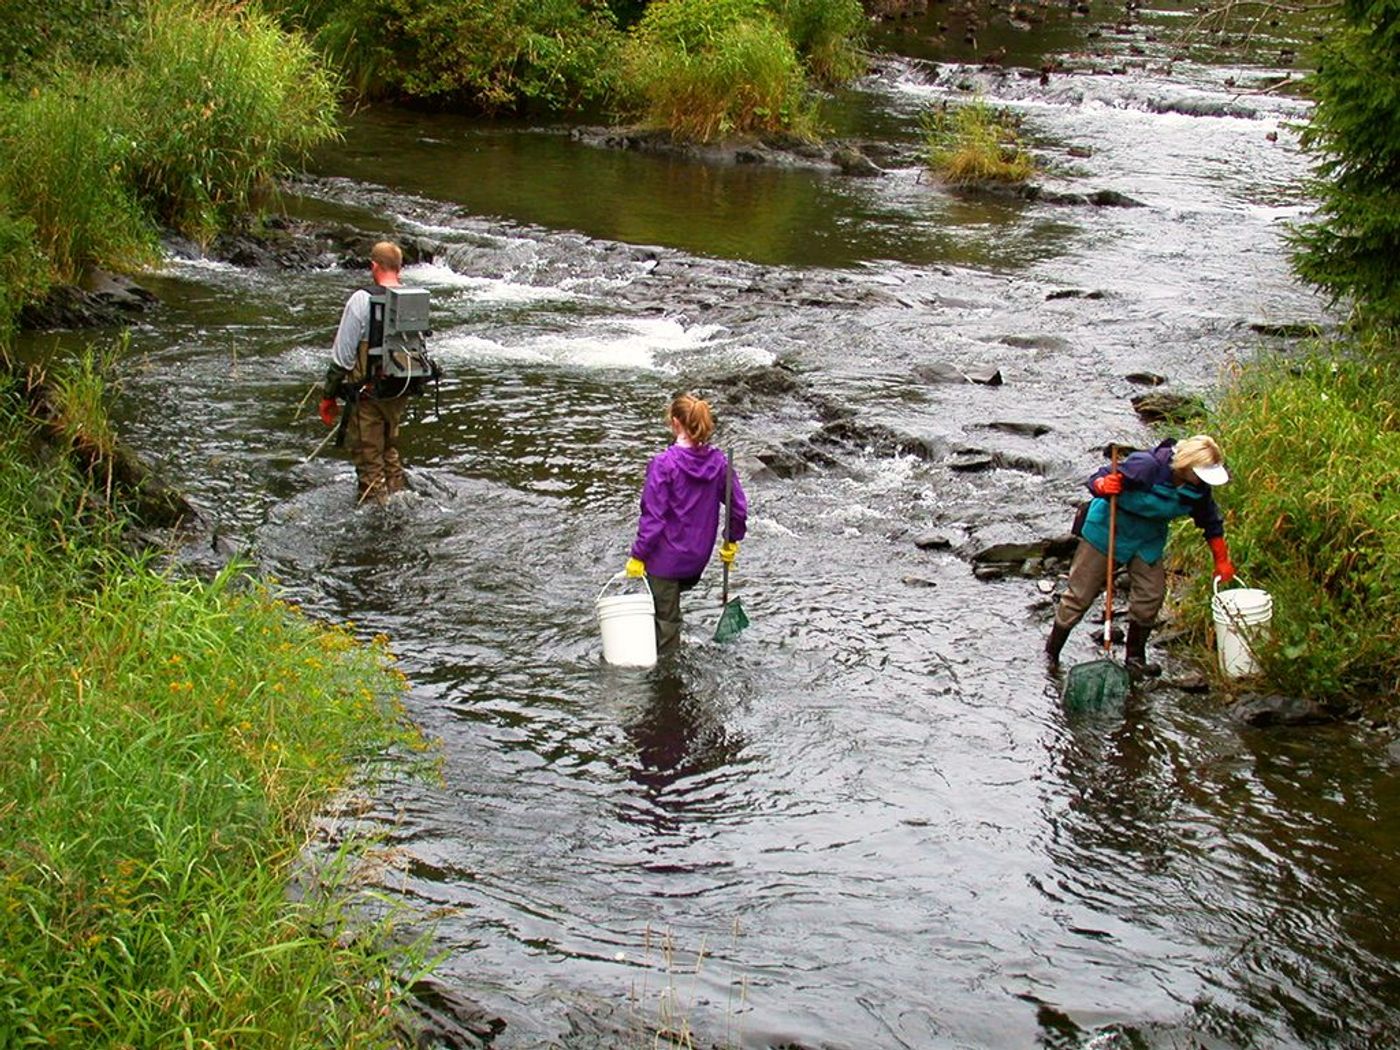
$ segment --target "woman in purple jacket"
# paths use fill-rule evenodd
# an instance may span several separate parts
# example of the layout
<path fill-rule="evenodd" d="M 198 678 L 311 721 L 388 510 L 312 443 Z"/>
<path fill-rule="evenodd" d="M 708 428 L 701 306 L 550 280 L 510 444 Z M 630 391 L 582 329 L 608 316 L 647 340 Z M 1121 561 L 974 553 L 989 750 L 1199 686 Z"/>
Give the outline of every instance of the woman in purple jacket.
<path fill-rule="evenodd" d="M 720 557 L 731 565 L 746 531 L 747 508 L 745 494 L 724 453 L 708 443 L 716 425 L 708 403 L 689 393 L 677 396 L 670 405 L 669 420 L 676 442 L 649 462 L 641 498 L 641 515 L 626 571 L 630 577 L 647 576 L 654 599 L 658 654 L 678 644 L 682 620 L 679 595 L 696 585 L 715 547 L 727 475 L 733 476 L 729 505 L 729 541 L 721 546 Z"/>

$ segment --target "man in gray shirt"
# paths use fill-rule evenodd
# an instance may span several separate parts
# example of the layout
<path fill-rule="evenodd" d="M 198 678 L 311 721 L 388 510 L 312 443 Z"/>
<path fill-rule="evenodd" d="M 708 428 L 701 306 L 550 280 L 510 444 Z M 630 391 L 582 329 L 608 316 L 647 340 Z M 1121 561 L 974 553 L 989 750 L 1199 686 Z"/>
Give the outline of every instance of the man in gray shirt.
<path fill-rule="evenodd" d="M 406 487 L 397 443 L 400 422 L 408 397 L 402 393 L 380 397 L 375 372 L 376 353 L 383 340 L 382 324 L 372 325 L 371 296 L 382 297 L 384 288 L 401 285 L 402 250 L 390 241 L 376 243 L 369 256 L 373 285 L 355 290 L 345 304 L 332 349 L 332 356 L 319 409 L 322 420 L 330 427 L 338 423 L 337 398 L 345 400 L 344 436 L 357 473 L 359 503 L 371 500 L 382 505 L 390 495 Z"/>

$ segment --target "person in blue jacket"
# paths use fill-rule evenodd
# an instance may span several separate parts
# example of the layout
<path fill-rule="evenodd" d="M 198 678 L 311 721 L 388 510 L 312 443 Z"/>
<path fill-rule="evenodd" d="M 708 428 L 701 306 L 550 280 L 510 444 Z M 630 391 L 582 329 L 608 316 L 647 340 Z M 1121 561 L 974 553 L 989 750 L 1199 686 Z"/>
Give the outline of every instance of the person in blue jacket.
<path fill-rule="evenodd" d="M 1045 649 L 1049 664 L 1056 666 L 1067 637 L 1106 585 L 1110 496 L 1117 496 L 1114 554 L 1115 569 L 1127 568 L 1130 586 L 1125 662 L 1131 674 L 1157 673 L 1157 667 L 1146 662 L 1146 644 L 1165 596 L 1164 552 L 1171 520 L 1189 515 L 1202 532 L 1214 558 L 1215 575 L 1228 582 L 1235 575 L 1225 538 L 1223 521 L 1211 490 L 1229 480 L 1219 445 L 1208 435 L 1197 435 L 1179 442 L 1168 439 L 1150 451 L 1133 452 L 1116 469 L 1103 466 L 1086 481 L 1093 495 L 1069 572 L 1068 588 L 1060 598 Z"/>
<path fill-rule="evenodd" d="M 670 404 L 668 419 L 675 442 L 649 462 L 641 497 L 641 514 L 625 572 L 634 578 L 646 575 L 653 595 L 658 653 L 665 653 L 678 643 L 682 622 L 680 594 L 696 585 L 714 550 L 726 488 L 726 475 L 731 475 L 728 514 L 729 540 L 721 546 L 721 560 L 731 565 L 746 533 L 747 506 L 744 491 L 723 452 L 708 442 L 716 425 L 708 402 L 691 394 L 680 394 Z"/>

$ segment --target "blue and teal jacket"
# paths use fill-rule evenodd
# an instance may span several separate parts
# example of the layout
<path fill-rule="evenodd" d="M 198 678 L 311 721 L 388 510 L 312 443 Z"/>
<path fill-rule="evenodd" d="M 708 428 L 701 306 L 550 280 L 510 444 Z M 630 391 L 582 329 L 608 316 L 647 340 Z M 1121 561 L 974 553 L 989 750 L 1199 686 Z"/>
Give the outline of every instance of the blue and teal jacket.
<path fill-rule="evenodd" d="M 1123 478 L 1123 491 L 1118 495 L 1114 561 L 1122 566 L 1136 556 L 1153 565 L 1163 556 L 1171 520 L 1189 515 L 1202 531 L 1207 541 L 1224 535 L 1223 519 L 1208 486 L 1203 484 L 1174 484 L 1171 462 L 1175 440 L 1168 439 L 1149 452 L 1133 452 L 1118 466 Z M 1109 499 L 1096 496 L 1092 501 L 1082 529 L 1082 537 L 1102 553 L 1107 553 L 1108 541 Z M 1091 475 L 1086 484 L 1111 472 L 1112 467 L 1106 466 Z"/>

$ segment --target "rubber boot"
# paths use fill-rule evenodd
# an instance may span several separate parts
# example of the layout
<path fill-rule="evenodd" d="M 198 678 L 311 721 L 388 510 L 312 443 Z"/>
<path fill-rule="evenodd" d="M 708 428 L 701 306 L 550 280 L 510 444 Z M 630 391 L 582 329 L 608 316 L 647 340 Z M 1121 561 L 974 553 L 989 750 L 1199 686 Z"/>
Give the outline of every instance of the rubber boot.
<path fill-rule="evenodd" d="M 1046 641 L 1045 652 L 1048 664 L 1053 668 L 1058 667 L 1061 652 L 1072 628 L 1055 623 Z"/>
<path fill-rule="evenodd" d="M 1136 680 L 1145 677 L 1155 677 L 1161 673 L 1161 665 L 1146 662 L 1146 644 L 1152 628 L 1130 620 L 1126 636 L 1125 651 L 1125 665 L 1131 677 Z"/>

